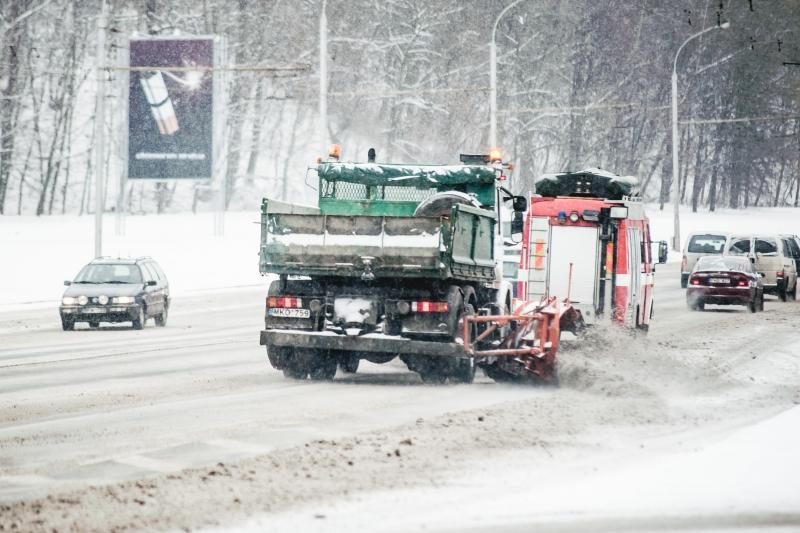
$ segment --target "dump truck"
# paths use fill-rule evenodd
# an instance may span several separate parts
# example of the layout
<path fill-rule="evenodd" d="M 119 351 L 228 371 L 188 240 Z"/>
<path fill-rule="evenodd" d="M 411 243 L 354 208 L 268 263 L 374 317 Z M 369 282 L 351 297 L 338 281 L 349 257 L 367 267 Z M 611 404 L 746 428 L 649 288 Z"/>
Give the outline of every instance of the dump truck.
<path fill-rule="evenodd" d="M 536 329 L 544 312 L 559 319 L 568 307 L 552 301 L 530 306 L 525 317 L 512 318 L 511 282 L 502 278 L 504 241 L 501 234 L 502 217 L 511 213 L 511 223 L 521 230 L 527 205 L 526 197 L 516 196 L 503 186 L 512 170 L 495 151 L 488 155 L 462 155 L 458 165 L 417 165 L 376 163 L 371 155 L 366 162 L 341 162 L 335 148 L 328 159 L 309 169 L 317 176 L 318 206 L 302 208 L 262 199 L 259 268 L 262 275 L 278 275 L 270 284 L 265 304 L 265 326 L 260 335 L 260 344 L 265 346 L 270 364 L 291 379 L 333 379 L 338 367 L 354 373 L 361 359 L 380 364 L 399 359 L 426 382 L 473 382 L 476 366 L 490 367 L 489 373 L 501 366 L 499 358 L 537 352 L 542 360 L 551 356 L 543 341 L 533 347 L 533 334 L 522 340 L 520 325 Z M 521 373 L 547 374 L 546 364 L 521 364 Z M 511 329 L 517 327 L 517 340 L 509 340 Z M 496 375 L 515 377 L 497 370 Z"/>

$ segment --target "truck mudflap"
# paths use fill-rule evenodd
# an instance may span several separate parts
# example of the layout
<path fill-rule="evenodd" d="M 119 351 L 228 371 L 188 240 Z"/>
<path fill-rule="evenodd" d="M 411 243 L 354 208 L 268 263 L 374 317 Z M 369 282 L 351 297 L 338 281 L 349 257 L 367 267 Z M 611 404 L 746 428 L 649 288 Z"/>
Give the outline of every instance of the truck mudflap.
<path fill-rule="evenodd" d="M 295 348 L 380 353 L 401 355 L 406 354 L 423 354 L 427 356 L 442 356 L 469 357 L 463 346 L 454 342 L 444 342 L 417 340 L 375 333 L 358 336 L 352 336 L 342 335 L 331 332 L 321 332 L 273 329 L 260 331 L 260 345 L 286 346 Z"/>

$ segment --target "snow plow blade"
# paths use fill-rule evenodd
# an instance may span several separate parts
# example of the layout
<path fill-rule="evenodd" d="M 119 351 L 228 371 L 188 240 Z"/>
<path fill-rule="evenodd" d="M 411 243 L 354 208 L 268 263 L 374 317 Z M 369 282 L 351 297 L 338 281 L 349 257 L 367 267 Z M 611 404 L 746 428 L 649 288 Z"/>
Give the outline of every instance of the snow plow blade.
<path fill-rule="evenodd" d="M 470 356 L 490 361 L 483 365 L 488 376 L 497 381 L 538 382 L 548 384 L 557 384 L 557 370 L 556 355 L 562 330 L 575 331 L 582 326 L 582 317 L 568 300 L 560 301 L 553 296 L 536 303 L 523 303 L 511 315 L 489 316 L 469 316 L 464 322 L 465 351 Z M 482 349 L 480 342 L 492 335 L 498 328 L 511 327 L 497 348 Z M 481 331 L 473 340 L 471 332 Z"/>

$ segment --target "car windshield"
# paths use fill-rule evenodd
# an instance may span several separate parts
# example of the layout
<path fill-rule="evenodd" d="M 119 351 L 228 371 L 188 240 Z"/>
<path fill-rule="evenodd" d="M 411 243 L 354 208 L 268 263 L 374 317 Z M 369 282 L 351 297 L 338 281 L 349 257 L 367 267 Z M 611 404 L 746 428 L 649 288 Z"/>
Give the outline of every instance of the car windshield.
<path fill-rule="evenodd" d="M 723 249 L 727 238 L 723 235 L 709 234 L 704 234 L 700 235 L 694 235 L 690 240 L 688 247 L 688 253 L 722 254 Z"/>
<path fill-rule="evenodd" d="M 746 272 L 750 272 L 751 269 L 749 260 L 735 257 L 719 257 L 707 256 L 699 259 L 695 267 L 695 272 L 700 271 L 723 271 Z"/>
<path fill-rule="evenodd" d="M 137 265 L 127 264 L 89 264 L 83 268 L 75 279 L 74 283 L 86 283 L 101 284 L 105 283 L 124 284 L 139 284 L 143 283 L 140 269 Z"/>

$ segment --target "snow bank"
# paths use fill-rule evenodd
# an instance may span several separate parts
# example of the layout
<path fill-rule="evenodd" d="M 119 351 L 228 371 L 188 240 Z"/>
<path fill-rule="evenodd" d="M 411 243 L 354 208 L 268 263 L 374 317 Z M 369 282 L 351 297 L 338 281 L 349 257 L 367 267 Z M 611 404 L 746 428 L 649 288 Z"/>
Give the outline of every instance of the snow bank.
<path fill-rule="evenodd" d="M 258 272 L 259 214 L 256 208 L 251 212 L 226 214 L 224 237 L 213 237 L 214 222 L 212 213 L 194 214 L 126 216 L 125 235 L 117 236 L 115 230 L 115 216 L 105 216 L 103 254 L 109 256 L 132 256 L 149 255 L 161 264 L 170 282 L 172 292 L 176 295 L 195 290 L 259 284 L 267 284 Z M 44 302 L 55 305 L 63 293 L 63 281 L 74 277 L 82 266 L 94 257 L 94 218 L 90 216 L 59 216 L 45 217 L 23 216 L 6 216 L 0 219 L 0 306 Z"/>

